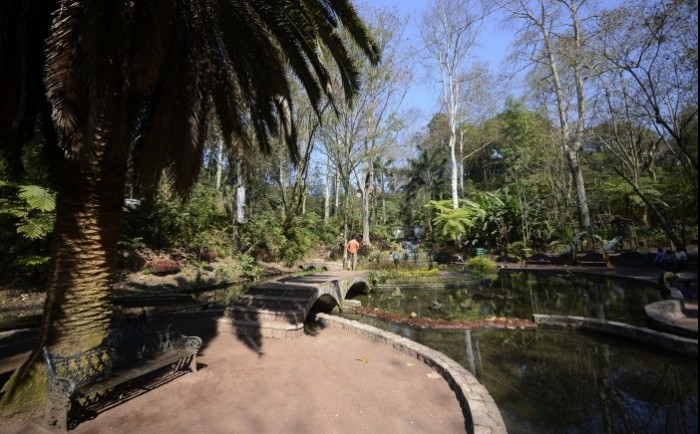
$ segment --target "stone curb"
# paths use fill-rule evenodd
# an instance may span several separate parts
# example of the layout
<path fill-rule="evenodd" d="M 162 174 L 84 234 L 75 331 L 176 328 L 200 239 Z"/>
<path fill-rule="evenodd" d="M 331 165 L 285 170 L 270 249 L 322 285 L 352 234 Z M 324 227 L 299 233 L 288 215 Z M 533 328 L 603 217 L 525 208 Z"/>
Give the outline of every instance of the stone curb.
<path fill-rule="evenodd" d="M 404 337 L 356 321 L 320 313 L 315 316 L 324 325 L 347 330 L 376 342 L 390 346 L 403 353 L 413 357 L 434 369 L 446 380 L 455 393 L 460 404 L 465 418 L 465 426 L 469 434 L 507 434 L 507 429 L 501 414 L 495 402 L 488 392 L 471 373 L 458 363 L 441 353 Z"/>
<path fill-rule="evenodd" d="M 645 312 L 649 318 L 665 330 L 677 335 L 695 339 L 697 340 L 698 336 L 698 328 L 697 315 L 693 320 L 687 313 L 686 304 L 684 300 L 672 299 L 668 299 L 651 303 L 645 306 Z M 697 309 L 696 307 L 695 312 L 697 314 Z"/>
<path fill-rule="evenodd" d="M 622 338 L 628 339 L 648 345 L 654 346 L 669 351 L 685 354 L 698 355 L 698 340 L 675 335 L 650 329 L 638 327 L 623 323 L 592 318 L 576 316 L 554 315 L 534 314 L 534 320 L 537 325 L 544 325 L 559 326 L 607 334 Z"/>

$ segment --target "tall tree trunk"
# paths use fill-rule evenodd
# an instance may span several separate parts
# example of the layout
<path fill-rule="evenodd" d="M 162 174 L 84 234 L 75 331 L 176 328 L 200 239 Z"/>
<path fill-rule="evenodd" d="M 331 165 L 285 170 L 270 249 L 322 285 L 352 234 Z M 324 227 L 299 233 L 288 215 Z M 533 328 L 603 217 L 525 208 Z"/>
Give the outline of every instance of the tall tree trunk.
<path fill-rule="evenodd" d="M 363 244 L 369 245 L 371 244 L 370 235 L 370 195 L 371 181 L 370 176 L 371 166 L 371 162 L 365 162 L 365 170 L 362 172 L 368 174 L 362 179 L 358 178 L 358 186 L 361 196 L 361 212 Z"/>
<path fill-rule="evenodd" d="M 586 231 L 592 243 L 593 238 L 583 174 L 579 162 L 578 154 L 582 146 L 581 137 L 583 132 L 585 109 L 583 91 L 578 69 L 575 73 L 577 78 L 577 111 L 578 117 L 573 141 L 571 137 L 571 131 L 567 113 L 567 104 L 565 99 L 557 61 L 555 59 L 553 42 L 543 20 L 540 25 L 547 57 L 548 66 L 551 73 L 556 97 L 561 133 L 561 141 L 565 158 L 568 164 L 575 186 L 577 197 L 580 230 Z"/>
<path fill-rule="evenodd" d="M 224 151 L 223 153 L 223 140 L 220 136 L 217 142 L 216 165 L 216 171 L 215 186 L 218 191 L 221 187 L 223 166 Z"/>
<path fill-rule="evenodd" d="M 345 200 L 344 198 L 345 205 L 344 209 L 343 240 L 343 270 L 347 269 L 348 261 L 348 253 L 347 248 L 349 235 L 348 232 L 349 210 L 349 198 L 348 189 L 346 186 L 345 193 Z"/>
<path fill-rule="evenodd" d="M 80 164 L 72 160 L 63 159 L 58 163 L 56 220 L 51 248 L 52 261 L 47 282 L 47 293 L 38 344 L 23 365 L 15 371 L 3 389 L 2 404 L 10 411 L 33 412 L 43 407 L 46 394 L 45 370 L 40 351 L 43 346 L 50 347 L 53 352 L 67 354 L 86 350 L 100 343 L 107 334 L 113 314 L 112 286 L 116 268 L 117 246 L 124 197 L 126 160 L 110 161 L 107 156 L 113 156 L 102 137 L 96 137 L 103 142 L 94 146 L 98 149 L 91 163 Z"/>
<path fill-rule="evenodd" d="M 464 198 L 465 197 L 464 184 L 464 158 L 465 160 L 464 153 L 464 133 L 463 129 L 460 129 L 460 138 L 459 142 L 460 144 L 459 149 L 460 147 L 459 158 L 459 188 L 461 192 L 461 196 Z"/>
<path fill-rule="evenodd" d="M 286 185 L 287 185 L 286 178 L 287 174 L 284 166 L 285 162 L 280 157 L 279 164 L 279 181 L 280 185 L 281 197 L 283 205 L 281 209 L 282 213 L 282 217 L 283 221 L 286 218 L 289 205 L 288 203 Z"/>
<path fill-rule="evenodd" d="M 339 213 L 340 199 L 340 187 L 339 174 L 337 170 L 336 170 L 334 179 L 335 181 L 335 196 L 334 205 L 335 209 L 334 211 L 334 215 L 338 215 Z"/>
<path fill-rule="evenodd" d="M 385 172 L 384 169 L 381 173 L 381 185 L 382 207 L 382 224 L 386 224 L 387 219 L 386 208 L 386 201 L 385 180 Z"/>
<path fill-rule="evenodd" d="M 331 206 L 330 201 L 330 160 L 331 159 L 327 158 L 326 167 L 326 171 L 324 181 L 324 223 L 327 223 L 330 217 L 330 210 Z"/>

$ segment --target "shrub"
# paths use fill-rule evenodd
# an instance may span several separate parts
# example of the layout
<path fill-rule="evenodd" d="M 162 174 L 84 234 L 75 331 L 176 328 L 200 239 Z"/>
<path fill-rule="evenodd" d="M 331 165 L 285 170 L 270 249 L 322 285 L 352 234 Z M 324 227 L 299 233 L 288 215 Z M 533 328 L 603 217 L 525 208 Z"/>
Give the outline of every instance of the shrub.
<path fill-rule="evenodd" d="M 487 257 L 483 256 L 477 256 L 469 259 L 466 263 L 467 268 L 474 276 L 478 277 L 482 277 L 494 272 L 497 270 L 497 265 L 494 261 Z"/>
<path fill-rule="evenodd" d="M 180 272 L 181 268 L 181 265 L 179 261 L 172 260 L 168 259 L 160 259 L 151 261 L 146 264 L 147 269 L 151 271 L 155 275 L 160 275 L 158 276 L 173 274 Z"/>
<path fill-rule="evenodd" d="M 199 260 L 203 262 L 207 262 L 209 263 L 215 261 L 217 257 L 216 253 L 211 251 L 207 248 L 201 248 L 199 254 Z"/>
<path fill-rule="evenodd" d="M 139 244 L 156 249 L 175 247 L 194 247 L 196 252 L 199 246 L 206 245 L 211 247 L 210 239 L 220 239 L 219 230 L 229 227 L 229 221 L 223 208 L 221 194 L 214 188 L 199 182 L 194 188 L 188 201 L 184 202 L 178 197 L 161 190 L 153 197 L 142 201 L 139 205 L 126 206 L 120 234 L 122 245 L 129 245 L 132 240 L 138 240 Z"/>

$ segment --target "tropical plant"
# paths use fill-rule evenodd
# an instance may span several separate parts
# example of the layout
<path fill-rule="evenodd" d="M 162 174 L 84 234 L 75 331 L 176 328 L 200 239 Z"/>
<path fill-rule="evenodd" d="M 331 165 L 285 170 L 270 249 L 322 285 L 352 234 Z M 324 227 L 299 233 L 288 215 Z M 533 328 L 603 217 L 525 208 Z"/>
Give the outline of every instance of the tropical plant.
<path fill-rule="evenodd" d="M 381 251 L 372 251 L 368 256 L 368 260 L 374 262 L 378 265 L 379 265 L 381 258 L 383 255 Z"/>
<path fill-rule="evenodd" d="M 527 258 L 531 254 L 532 249 L 528 248 L 523 241 L 517 241 L 508 245 L 508 252 L 507 259 L 512 262 L 519 262 Z"/>
<path fill-rule="evenodd" d="M 433 222 L 437 230 L 446 238 L 456 241 L 467 235 L 476 226 L 479 221 L 483 221 L 486 217 L 486 212 L 478 203 L 465 199 L 460 199 L 459 203 L 460 207 L 456 209 L 452 209 L 452 200 L 430 201 L 426 206 L 432 209 L 435 215 Z"/>
<path fill-rule="evenodd" d="M 348 55 L 348 44 L 356 43 L 367 57 L 377 61 L 377 50 L 349 0 L 329 2 L 319 0 L 262 2 L 250 0 L 231 2 L 220 0 L 94 2 L 59 0 L 55 2 L 0 2 L 0 93 L 4 104 L 0 117 L 0 146 L 13 173 L 22 173 L 22 149 L 38 130 L 45 139 L 42 149 L 49 162 L 57 202 L 52 251 L 53 266 L 47 280 L 47 300 L 37 347 L 3 388 L 2 404 L 14 403 L 10 411 L 42 408 L 45 384 L 39 348 L 47 346 L 57 353 L 80 351 L 98 344 L 106 335 L 112 319 L 111 280 L 115 272 L 118 239 L 128 168 L 144 194 L 155 191 L 164 172 L 168 174 L 176 191 L 184 196 L 197 178 L 209 123 L 218 120 L 224 141 L 231 147 L 236 143 L 243 154 L 254 138 L 263 150 L 271 149 L 271 137 L 281 136 L 295 158 L 297 154 L 295 126 L 290 122 L 291 99 L 290 80 L 296 76 L 314 107 L 318 107 L 324 94 L 331 96 L 330 65 L 337 66 L 346 98 L 352 96 L 359 82 L 356 66 Z M 340 39 L 338 29 L 345 28 L 352 42 Z"/>
<path fill-rule="evenodd" d="M 7 222 L 3 224 L 14 228 L 7 233 L 0 234 L 4 245 L 10 246 L 10 251 L 6 251 L 0 269 L 4 270 L 9 267 L 17 266 L 31 270 L 42 270 L 49 259 L 45 246 L 47 239 L 52 230 L 55 218 L 55 194 L 47 188 L 38 185 L 28 184 L 18 184 L 0 181 L 0 190 L 3 194 L 0 198 L 0 221 L 5 220 Z"/>

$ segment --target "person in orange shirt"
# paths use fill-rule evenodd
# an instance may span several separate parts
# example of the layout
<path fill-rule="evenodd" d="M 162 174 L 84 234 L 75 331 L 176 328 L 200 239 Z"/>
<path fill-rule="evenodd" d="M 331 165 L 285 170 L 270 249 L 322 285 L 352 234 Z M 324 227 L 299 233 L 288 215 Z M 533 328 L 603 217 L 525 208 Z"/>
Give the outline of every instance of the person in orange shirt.
<path fill-rule="evenodd" d="M 349 241 L 348 242 L 347 246 L 347 250 L 351 255 L 351 269 L 354 270 L 357 268 L 357 263 L 358 253 L 360 245 L 360 244 L 354 237 Z"/>

